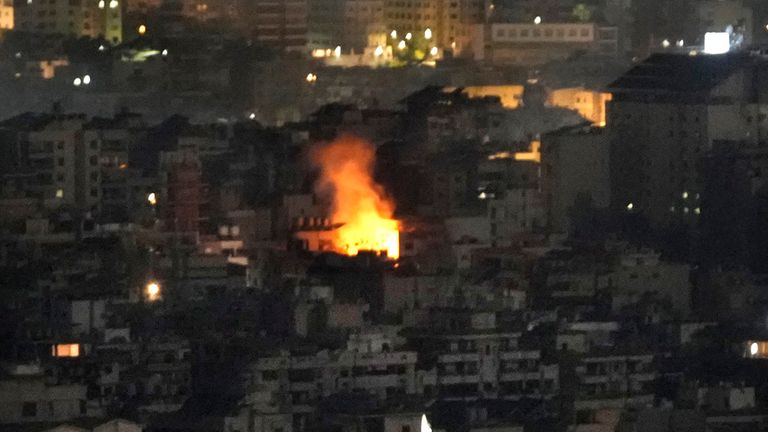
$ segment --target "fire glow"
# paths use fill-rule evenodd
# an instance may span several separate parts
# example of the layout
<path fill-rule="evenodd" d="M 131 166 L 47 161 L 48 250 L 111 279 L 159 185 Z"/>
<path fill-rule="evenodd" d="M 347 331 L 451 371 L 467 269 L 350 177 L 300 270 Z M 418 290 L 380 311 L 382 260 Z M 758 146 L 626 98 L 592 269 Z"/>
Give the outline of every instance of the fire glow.
<path fill-rule="evenodd" d="M 386 252 L 387 256 L 394 259 L 399 257 L 399 222 L 392 218 L 394 211 L 394 204 L 386 195 L 382 187 L 376 183 L 372 176 L 375 159 L 375 148 L 369 143 L 359 138 L 347 135 L 343 136 L 328 144 L 316 147 L 310 154 L 311 161 L 319 170 L 319 178 L 315 186 L 316 192 L 321 196 L 329 198 L 331 202 L 331 219 L 334 225 L 339 224 L 338 228 L 333 231 L 333 246 L 336 251 L 349 255 L 356 255 L 361 251 Z"/>

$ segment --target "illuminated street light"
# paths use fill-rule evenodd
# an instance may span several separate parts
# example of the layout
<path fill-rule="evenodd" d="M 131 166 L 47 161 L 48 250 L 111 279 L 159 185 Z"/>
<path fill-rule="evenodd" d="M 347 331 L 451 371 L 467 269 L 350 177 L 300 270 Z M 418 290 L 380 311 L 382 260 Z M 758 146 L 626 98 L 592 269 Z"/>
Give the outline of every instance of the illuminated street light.
<path fill-rule="evenodd" d="M 168 55 L 168 51 L 167 49 L 163 49 L 161 53 L 162 56 L 166 56 Z"/>
<path fill-rule="evenodd" d="M 630 202 L 631 203 L 628 203 L 626 207 L 628 211 L 632 211 L 634 208 L 634 204 Z"/>
<path fill-rule="evenodd" d="M 541 24 L 542 23 L 542 19 L 541 16 L 536 16 L 534 19 L 534 24 L 537 25 Z"/>
<path fill-rule="evenodd" d="M 73 84 L 74 86 L 79 87 L 82 83 L 82 79 L 79 77 L 78 77 L 74 79 Z"/>
<path fill-rule="evenodd" d="M 159 283 L 155 281 L 150 281 L 146 286 L 146 294 L 149 301 L 154 301 L 158 299 L 160 295 L 160 291 L 161 291 Z"/>
<path fill-rule="evenodd" d="M 117 8 L 119 4 L 117 0 L 111 0 L 109 4 L 109 8 L 112 9 L 113 9 Z"/>
<path fill-rule="evenodd" d="M 380 45 L 375 48 L 374 53 L 375 57 L 379 57 L 383 55 L 384 54 L 384 50 L 382 46 L 381 47 Z"/>
<path fill-rule="evenodd" d="M 759 351 L 759 345 L 755 342 L 753 342 L 750 346 L 750 354 L 753 356 L 757 355 Z"/>
<path fill-rule="evenodd" d="M 155 206 L 157 203 L 157 198 L 156 193 L 152 192 L 148 194 L 147 199 L 148 203 L 153 206 Z"/>
<path fill-rule="evenodd" d="M 405 49 L 406 47 L 406 42 L 403 40 L 401 40 L 398 44 L 398 49 L 401 50 Z"/>
<path fill-rule="evenodd" d="M 336 46 L 336 48 L 334 50 L 334 55 L 337 59 L 338 58 L 341 56 L 341 46 Z"/>
<path fill-rule="evenodd" d="M 250 112 L 249 119 L 251 120 L 255 120 L 256 118 L 256 114 L 252 112 L 251 114 Z"/>
<path fill-rule="evenodd" d="M 430 49 L 430 55 L 433 56 L 439 55 L 438 54 L 438 48 L 435 46 Z"/>
<path fill-rule="evenodd" d="M 424 33 L 424 38 L 428 40 L 432 38 L 432 32 L 430 28 L 427 28 Z"/>
<path fill-rule="evenodd" d="M 398 34 L 396 30 L 393 29 L 390 34 L 390 36 L 392 39 L 396 39 Z"/>
<path fill-rule="evenodd" d="M 100 9 L 104 9 L 105 7 L 105 0 L 99 0 L 98 5 L 98 6 Z"/>
<path fill-rule="evenodd" d="M 681 39 L 677 41 L 677 46 L 680 47 L 684 47 L 685 43 L 683 39 Z"/>
<path fill-rule="evenodd" d="M 412 38 L 412 33 L 408 32 L 405 36 L 406 41 L 407 40 L 411 40 Z"/>
<path fill-rule="evenodd" d="M 305 79 L 308 83 L 313 83 L 317 81 L 317 75 L 313 73 L 308 73 Z"/>
<path fill-rule="evenodd" d="M 664 39 L 661 44 L 663 48 L 667 48 L 671 45 L 669 40 L 665 39 Z"/>
<path fill-rule="evenodd" d="M 106 48 L 105 47 L 102 43 L 100 46 L 99 44 L 98 51 L 102 52 L 105 51 Z"/>
<path fill-rule="evenodd" d="M 138 26 L 137 31 L 139 35 L 143 35 L 146 33 L 147 29 L 146 25 L 142 24 Z"/>

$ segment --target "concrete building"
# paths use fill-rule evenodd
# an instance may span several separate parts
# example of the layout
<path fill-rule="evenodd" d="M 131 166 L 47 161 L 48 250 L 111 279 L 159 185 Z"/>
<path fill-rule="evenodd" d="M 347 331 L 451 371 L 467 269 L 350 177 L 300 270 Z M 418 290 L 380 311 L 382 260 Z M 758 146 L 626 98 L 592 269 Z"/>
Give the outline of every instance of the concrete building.
<path fill-rule="evenodd" d="M 537 188 L 529 188 L 509 189 L 495 195 L 493 199 L 488 200 L 488 219 L 490 223 L 491 246 L 508 246 L 514 243 L 516 237 L 522 233 L 535 232 L 540 230 L 546 225 L 546 214 L 543 195 Z"/>
<path fill-rule="evenodd" d="M 443 0 L 421 1 L 386 0 L 384 4 L 386 32 L 390 34 L 391 41 L 393 46 L 405 39 L 409 33 L 418 40 L 426 40 L 427 44 L 451 50 L 461 56 L 471 48 L 471 42 L 476 25 L 484 23 L 489 6 L 488 2 L 484 0 Z M 425 33 L 428 28 L 431 35 L 427 39 Z"/>
<path fill-rule="evenodd" d="M 370 42 L 372 35 L 384 35 L 388 31 L 385 24 L 384 0 L 346 0 L 344 7 L 344 33 L 341 42 L 342 50 L 345 52 L 353 49 L 356 53 L 361 53 L 367 47 L 373 46 Z"/>
<path fill-rule="evenodd" d="M 278 50 L 290 52 L 305 52 L 307 48 L 307 17 L 308 9 L 306 0 L 258 0 L 248 3 L 247 12 L 243 15 L 253 18 L 245 24 L 256 42 Z"/>
<path fill-rule="evenodd" d="M 161 210 L 168 230 L 173 232 L 196 237 L 200 229 L 200 223 L 206 219 L 205 206 L 207 202 L 207 185 L 203 182 L 200 162 L 194 158 L 183 157 L 169 162 L 167 170 L 166 192 L 161 195 Z"/>
<path fill-rule="evenodd" d="M 738 184 L 741 176 L 751 177 L 743 181 L 754 184 L 761 181 L 760 174 L 764 169 L 762 146 L 768 133 L 768 125 L 765 121 L 764 86 L 766 61 L 762 58 L 735 53 L 716 56 L 699 56 L 656 54 L 633 68 L 609 86 L 614 98 L 608 105 L 608 131 L 611 142 L 611 163 L 612 208 L 641 214 L 655 225 L 679 223 L 695 226 L 706 211 L 706 183 L 713 185 L 725 180 L 715 176 L 722 175 Z M 742 199 L 753 191 L 731 190 L 727 192 L 713 190 L 709 198 L 712 205 L 723 199 Z M 728 168 L 735 162 L 722 163 L 735 156 L 744 166 Z M 720 175 L 717 166 L 724 170 Z"/>
<path fill-rule="evenodd" d="M 595 90 L 592 90 L 581 87 L 575 87 L 573 88 L 558 88 L 550 91 L 547 102 L 553 106 L 575 110 L 583 117 L 593 123 L 594 125 L 602 127 L 606 125 L 606 103 L 611 99 L 611 94 Z"/>
<path fill-rule="evenodd" d="M 608 57 L 616 57 L 619 53 L 618 29 L 614 27 L 607 27 L 594 23 L 495 23 L 484 26 L 476 26 L 472 43 L 472 49 L 475 59 L 487 61 L 496 65 L 535 66 L 568 58 L 577 52 L 585 52 Z"/>
<path fill-rule="evenodd" d="M 93 0 L 71 1 L 57 0 L 51 3 L 38 1 L 24 2 L 17 2 L 14 8 L 14 28 L 26 32 L 46 34 L 56 34 L 79 37 L 83 36 L 92 37 L 102 37 L 114 44 L 120 43 L 122 39 L 122 6 L 119 0 Z"/>
<path fill-rule="evenodd" d="M 519 345 L 520 332 L 497 326 L 495 312 L 449 308 L 432 309 L 428 318 L 409 331 L 407 337 L 423 346 L 429 346 L 432 352 L 419 352 L 420 356 L 433 357 L 437 355 L 434 371 L 425 371 L 423 393 L 428 396 L 439 396 L 444 399 L 456 399 L 499 398 L 516 400 L 524 397 L 533 398 L 548 398 L 559 389 L 559 366 L 545 364 L 538 349 L 527 349 Z"/>
<path fill-rule="evenodd" d="M 362 391 L 381 400 L 400 395 L 417 393 L 416 352 L 398 350 L 391 340 L 381 340 L 383 335 L 375 334 L 358 334 L 346 349 L 331 352 L 323 351 L 309 355 L 290 355 L 286 351 L 277 356 L 260 358 L 251 364 L 245 374 L 246 381 L 250 386 L 286 396 L 293 406 L 294 422 L 303 422 L 312 413 L 318 401 L 335 393 L 343 392 Z"/>
<path fill-rule="evenodd" d="M 541 182 L 547 214 L 548 227 L 557 232 L 567 232 L 571 224 L 571 218 L 574 207 L 577 203 L 590 204 L 594 209 L 608 208 L 610 203 L 610 175 L 609 166 L 610 152 L 609 137 L 604 129 L 588 125 L 563 128 L 547 134 L 542 138 L 541 163 Z"/>
<path fill-rule="evenodd" d="M 654 358 L 653 354 L 622 354 L 617 352 L 594 350 L 582 357 L 576 369 L 578 380 L 578 389 L 574 407 L 576 415 L 573 430 L 612 430 L 619 422 L 623 409 L 633 407 L 640 408 L 652 405 L 654 398 L 654 384 L 657 374 L 653 365 Z"/>
<path fill-rule="evenodd" d="M 86 386 L 77 384 L 61 385 L 51 385 L 46 383 L 47 380 L 38 366 L 24 369 L 24 374 L 15 373 L 0 380 L 0 424 L 14 424 L 38 422 L 61 422 L 87 415 L 86 398 Z"/>

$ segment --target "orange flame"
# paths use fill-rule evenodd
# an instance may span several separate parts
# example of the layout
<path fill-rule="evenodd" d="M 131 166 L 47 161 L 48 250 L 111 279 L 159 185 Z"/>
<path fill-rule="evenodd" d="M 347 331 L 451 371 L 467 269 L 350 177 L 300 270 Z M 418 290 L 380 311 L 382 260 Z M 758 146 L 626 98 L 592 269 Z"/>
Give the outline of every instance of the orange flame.
<path fill-rule="evenodd" d="M 355 255 L 360 251 L 386 252 L 389 258 L 399 258 L 399 225 L 397 220 L 392 219 L 394 204 L 386 195 L 383 188 L 371 177 L 375 160 L 375 149 L 370 143 L 353 136 L 342 136 L 331 143 L 314 148 L 310 155 L 312 162 L 320 169 L 320 177 L 315 186 L 317 193 L 332 199 L 331 218 L 334 224 L 344 224 L 334 231 L 334 247 L 337 251 L 350 255 Z"/>

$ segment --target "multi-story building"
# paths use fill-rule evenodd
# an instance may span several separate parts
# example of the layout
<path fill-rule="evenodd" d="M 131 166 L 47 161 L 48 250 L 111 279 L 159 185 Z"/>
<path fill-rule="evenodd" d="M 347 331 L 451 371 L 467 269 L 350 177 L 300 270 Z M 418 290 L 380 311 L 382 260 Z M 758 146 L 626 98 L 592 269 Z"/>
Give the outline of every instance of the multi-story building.
<path fill-rule="evenodd" d="M 541 181 L 549 227 L 558 232 L 567 232 L 572 225 L 571 220 L 575 204 L 579 203 L 596 209 L 609 207 L 610 197 L 609 150 L 609 137 L 604 129 L 588 125 L 583 125 L 561 129 L 545 135 L 542 140 L 541 162 L 542 174 Z"/>
<path fill-rule="evenodd" d="M 45 116 L 44 122 L 33 130 L 23 134 L 23 140 L 27 148 L 26 156 L 29 168 L 36 175 L 28 187 L 29 192 L 51 206 L 67 205 L 86 210 L 97 209 L 100 204 L 100 141 L 96 139 L 87 139 L 83 131 L 87 119 L 82 115 L 66 115 L 54 114 Z"/>
<path fill-rule="evenodd" d="M 496 23 L 476 27 L 472 49 L 475 59 L 487 61 L 499 65 L 511 65 L 534 66 L 565 59 L 577 52 L 586 52 L 608 57 L 616 57 L 619 52 L 618 30 L 614 27 L 608 27 L 593 23 L 530 23 Z"/>
<path fill-rule="evenodd" d="M 257 0 L 248 4 L 247 11 L 243 17 L 247 16 L 249 20 L 245 25 L 254 38 L 254 42 L 279 50 L 302 52 L 307 49 L 307 2 L 303 0 Z"/>
<path fill-rule="evenodd" d="M 426 348 L 419 352 L 419 358 L 434 369 L 424 371 L 423 394 L 449 399 L 501 398 L 505 399 L 536 398 L 548 398 L 559 389 L 559 369 L 557 365 L 549 365 L 544 362 L 539 349 L 522 347 L 520 343 L 521 331 L 496 324 L 496 312 L 448 308 L 432 309 L 429 319 L 407 333 L 412 344 Z"/>
<path fill-rule="evenodd" d="M 441 48 L 451 49 L 457 54 L 461 54 L 470 48 L 475 26 L 484 22 L 490 6 L 486 0 L 439 0 L 423 1 L 401 0 L 386 0 L 384 4 L 385 20 L 387 32 L 396 31 L 393 45 L 406 38 L 408 33 L 415 38 L 427 39 L 427 29 L 432 35 L 428 37 L 429 43 Z"/>
<path fill-rule="evenodd" d="M 355 52 L 362 52 L 366 47 L 371 46 L 370 39 L 371 35 L 384 34 L 387 32 L 384 18 L 384 0 L 347 0 L 344 6 L 344 33 L 341 44 L 344 50 L 355 50 Z"/>
<path fill-rule="evenodd" d="M 416 370 L 417 356 L 415 352 L 403 350 L 393 345 L 391 341 L 376 334 L 360 335 L 350 340 L 346 349 L 331 352 L 323 351 L 307 355 L 294 355 L 284 352 L 277 356 L 261 358 L 253 363 L 246 373 L 246 381 L 251 388 L 270 391 L 274 394 L 287 395 L 292 403 L 295 423 L 304 423 L 316 404 L 323 398 L 339 392 L 361 391 L 373 395 L 380 400 L 416 393 L 418 384 Z"/>
<path fill-rule="evenodd" d="M 335 50 L 335 46 L 340 46 L 347 29 L 339 22 L 341 17 L 345 16 L 345 9 L 346 5 L 344 0 L 311 0 L 306 2 L 307 12 L 307 48 L 311 50 L 318 49 L 331 49 Z M 341 47 L 346 50 L 349 47 Z"/>
<path fill-rule="evenodd" d="M 699 56 L 660 54 L 653 55 L 629 71 L 609 86 L 614 98 L 608 105 L 608 131 L 611 143 L 611 165 L 612 205 L 615 209 L 644 215 L 655 225 L 681 223 L 695 227 L 707 210 L 707 199 L 712 206 L 723 206 L 724 215 L 735 214 L 733 205 L 740 199 L 747 199 L 762 182 L 762 173 L 766 170 L 763 146 L 768 135 L 768 125 L 765 121 L 766 105 L 764 101 L 765 59 L 736 53 L 716 56 Z M 732 222 L 716 228 L 739 228 L 741 224 Z M 728 192 L 716 188 L 729 187 Z M 736 238 L 736 233 L 727 237 Z"/>
<path fill-rule="evenodd" d="M 61 422 L 71 420 L 88 414 L 86 403 L 86 386 L 78 384 L 53 385 L 49 383 L 42 369 L 38 366 L 23 365 L 11 368 L 9 376 L 3 378 L 0 382 L 0 424 L 12 424 L 52 422 Z"/>
<path fill-rule="evenodd" d="M 74 1 L 56 0 L 52 2 L 36 1 L 16 2 L 14 9 L 14 25 L 16 29 L 27 32 L 47 34 L 58 34 L 72 36 L 102 37 L 114 44 L 119 43 L 122 39 L 122 7 L 119 0 L 82 0 Z"/>
<path fill-rule="evenodd" d="M 624 353 L 607 350 L 592 350 L 581 358 L 579 364 L 576 368 L 577 383 L 576 399 L 574 403 L 575 425 L 616 425 L 624 408 L 641 408 L 653 403 L 655 391 L 656 372 L 653 354 L 639 353 Z"/>
<path fill-rule="evenodd" d="M 200 230 L 200 224 L 205 218 L 204 206 L 207 202 L 207 187 L 202 178 L 201 164 L 197 158 L 185 154 L 179 157 L 171 157 L 166 167 L 167 178 L 164 194 L 160 196 L 161 201 L 160 205 L 167 229 L 176 233 L 197 236 Z"/>

